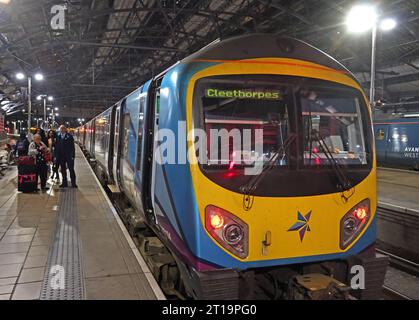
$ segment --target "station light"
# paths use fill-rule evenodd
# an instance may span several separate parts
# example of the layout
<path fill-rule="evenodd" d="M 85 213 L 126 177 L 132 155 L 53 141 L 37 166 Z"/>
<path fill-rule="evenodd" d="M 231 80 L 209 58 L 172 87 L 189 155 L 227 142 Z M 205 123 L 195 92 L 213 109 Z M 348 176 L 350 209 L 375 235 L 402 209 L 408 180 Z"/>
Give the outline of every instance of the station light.
<path fill-rule="evenodd" d="M 380 24 L 380 26 L 381 30 L 385 31 L 389 31 L 393 29 L 397 26 L 397 23 L 395 19 L 391 18 L 387 18 L 383 20 L 382 20 Z"/>
<path fill-rule="evenodd" d="M 346 24 L 350 32 L 354 32 L 359 33 L 367 31 L 372 29 L 376 23 L 377 19 L 376 7 L 369 5 L 355 5 L 349 12 L 346 20 Z"/>
<path fill-rule="evenodd" d="M 16 74 L 16 78 L 19 80 L 23 80 L 25 77 L 26 76 L 22 73 L 20 72 Z"/>
<path fill-rule="evenodd" d="M 41 81 L 45 78 L 44 77 L 41 73 L 36 73 L 38 74 L 34 74 L 36 75 L 34 76 L 36 80 Z"/>
<path fill-rule="evenodd" d="M 57 111 L 60 109 L 57 107 L 55 107 L 54 110 Z"/>
<path fill-rule="evenodd" d="M 52 96 L 48 96 L 48 100 L 51 101 L 55 100 L 54 99 Z"/>
<path fill-rule="evenodd" d="M 42 96 L 40 94 L 38 97 L 37 95 L 37 99 L 39 102 L 42 98 Z"/>

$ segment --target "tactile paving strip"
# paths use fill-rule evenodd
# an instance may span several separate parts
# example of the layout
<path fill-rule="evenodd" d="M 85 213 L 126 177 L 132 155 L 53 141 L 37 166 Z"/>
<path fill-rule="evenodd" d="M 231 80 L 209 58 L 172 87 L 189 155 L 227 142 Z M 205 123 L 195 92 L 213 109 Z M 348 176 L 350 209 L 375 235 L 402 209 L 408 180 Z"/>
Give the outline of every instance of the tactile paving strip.
<path fill-rule="evenodd" d="M 77 190 L 73 189 L 64 189 L 60 191 L 59 205 L 59 209 L 53 243 L 50 249 L 43 283 L 40 300 L 80 300 L 84 298 L 84 287 L 82 270 L 81 247 L 81 243 L 79 233 L 77 202 L 76 194 Z"/>

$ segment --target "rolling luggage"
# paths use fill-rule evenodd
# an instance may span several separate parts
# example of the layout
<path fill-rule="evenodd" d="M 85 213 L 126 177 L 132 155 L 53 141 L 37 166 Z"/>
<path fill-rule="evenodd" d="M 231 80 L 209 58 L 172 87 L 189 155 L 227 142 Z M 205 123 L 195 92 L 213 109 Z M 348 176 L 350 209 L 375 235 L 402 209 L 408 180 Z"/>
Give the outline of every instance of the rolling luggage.
<path fill-rule="evenodd" d="M 33 157 L 27 156 L 19 157 L 18 166 L 18 190 L 25 193 L 34 192 L 37 190 L 37 178 L 35 161 Z"/>

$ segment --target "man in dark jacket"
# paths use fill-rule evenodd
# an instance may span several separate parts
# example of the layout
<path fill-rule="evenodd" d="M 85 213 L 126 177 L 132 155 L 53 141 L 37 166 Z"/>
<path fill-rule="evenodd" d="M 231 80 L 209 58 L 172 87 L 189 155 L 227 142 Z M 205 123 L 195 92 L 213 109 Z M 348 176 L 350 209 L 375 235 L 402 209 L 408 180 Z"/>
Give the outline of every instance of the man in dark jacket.
<path fill-rule="evenodd" d="M 28 139 L 27 138 L 25 133 L 21 133 L 20 136 L 19 140 L 16 143 L 15 150 L 17 157 L 26 156 L 28 155 L 29 145 L 30 143 Z"/>
<path fill-rule="evenodd" d="M 74 169 L 75 149 L 73 136 L 67 132 L 67 128 L 63 125 L 61 125 L 56 139 L 55 146 L 55 154 L 56 160 L 59 165 L 60 166 L 63 180 L 60 186 L 62 188 L 68 187 L 67 176 L 67 167 L 70 172 L 71 183 L 73 188 L 77 188 L 76 181 L 76 177 Z"/>

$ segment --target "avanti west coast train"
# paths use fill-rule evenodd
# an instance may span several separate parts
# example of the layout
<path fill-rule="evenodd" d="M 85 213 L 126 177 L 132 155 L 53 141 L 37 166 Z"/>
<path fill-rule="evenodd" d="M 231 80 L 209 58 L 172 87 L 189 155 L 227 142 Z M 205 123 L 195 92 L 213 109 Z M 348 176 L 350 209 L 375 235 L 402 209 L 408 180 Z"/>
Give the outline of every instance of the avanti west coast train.
<path fill-rule="evenodd" d="M 416 114 L 408 114 L 401 116 L 395 116 L 382 114 L 374 116 L 375 145 L 376 143 L 377 161 L 378 165 L 390 167 L 396 167 L 419 170 L 419 116 Z"/>
<path fill-rule="evenodd" d="M 376 235 L 376 169 L 370 111 L 366 99 L 354 77 L 340 64 L 329 56 L 307 44 L 293 39 L 264 34 L 252 34 L 215 42 L 183 60 L 146 83 L 76 131 L 77 140 L 97 162 L 96 167 L 105 183 L 117 185 L 134 210 L 173 256 L 178 272 L 174 286 L 181 288 L 185 296 L 200 299 L 286 298 L 319 297 L 347 297 L 347 285 L 351 283 L 353 266 L 362 265 L 366 281 L 364 290 L 352 290 L 351 295 L 363 298 L 374 298 L 381 290 L 387 261 L 376 257 L 374 247 Z M 238 153 L 231 137 L 220 144 L 220 136 L 211 136 L 210 131 L 215 130 L 264 132 Z M 177 151 L 174 163 L 157 161 L 156 156 L 167 156 L 168 137 L 161 138 L 161 130 L 173 133 Z M 199 149 L 196 139 L 186 134 L 199 130 L 207 133 L 205 150 Z M 227 144 L 230 155 L 227 159 L 215 151 Z M 256 174 L 246 174 L 246 170 L 257 165 L 262 169 Z M 172 274 L 163 277 L 167 284 Z M 160 259 L 158 269 L 166 263 Z"/>

